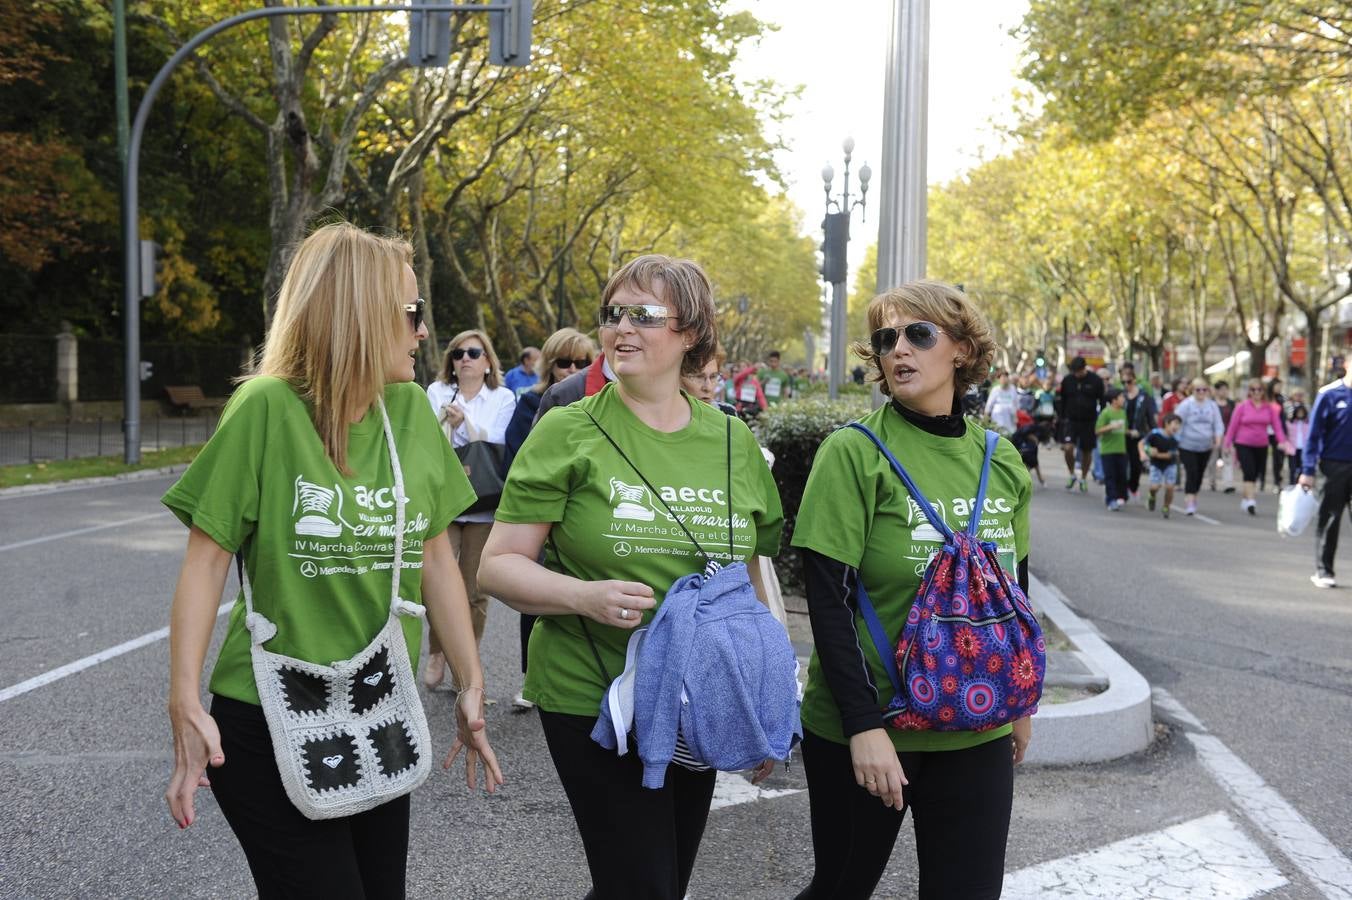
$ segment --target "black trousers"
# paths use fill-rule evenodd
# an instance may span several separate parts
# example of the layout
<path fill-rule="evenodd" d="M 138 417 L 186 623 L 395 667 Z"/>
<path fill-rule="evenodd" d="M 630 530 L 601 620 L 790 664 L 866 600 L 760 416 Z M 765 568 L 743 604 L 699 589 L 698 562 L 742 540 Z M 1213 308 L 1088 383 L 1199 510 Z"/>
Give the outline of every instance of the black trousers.
<path fill-rule="evenodd" d="M 904 810 L 891 810 L 855 782 L 849 748 L 806 731 L 802 746 L 809 793 L 815 868 L 812 883 L 798 895 L 798 900 L 850 900 L 871 897 L 889 861 L 906 810 L 911 810 L 919 865 L 919 896 L 924 900 L 979 900 L 1000 897 L 1013 793 L 1012 741 L 1008 738 L 993 740 L 966 750 L 935 752 L 903 752 L 898 755 L 909 784 L 903 788 Z"/>
<path fill-rule="evenodd" d="M 1211 456 L 1211 451 L 1192 451 L 1180 448 L 1180 455 L 1183 466 L 1185 479 L 1184 494 L 1195 494 L 1199 493 L 1204 475 Z"/>
<path fill-rule="evenodd" d="M 1265 468 L 1268 446 L 1258 446 L 1234 444 L 1242 475 L 1242 481 L 1251 483 L 1262 481 Z"/>
<path fill-rule="evenodd" d="M 407 794 L 359 815 L 313 822 L 301 814 L 285 795 L 262 707 L 215 695 L 210 709 L 221 735 L 225 763 L 221 768 L 207 770 L 214 796 L 246 856 L 260 898 L 343 898 L 364 900 L 404 897 L 410 804 Z"/>
<path fill-rule="evenodd" d="M 1333 577 L 1335 560 L 1342 514 L 1352 499 L 1352 461 L 1345 461 L 1325 459 L 1320 461 L 1320 469 L 1325 477 L 1324 489 L 1318 514 L 1316 536 L 1316 564 L 1318 573 Z"/>
<path fill-rule="evenodd" d="M 1123 501 L 1127 499 L 1128 464 L 1126 455 L 1121 453 L 1100 454 L 1105 490 L 1105 503 L 1111 503 L 1115 501 Z"/>
<path fill-rule="evenodd" d="M 1127 487 L 1133 495 L 1139 491 L 1144 465 L 1141 460 L 1139 451 L 1141 439 L 1128 436 L 1126 440 L 1126 451 L 1128 467 L 1127 480 Z"/>
<path fill-rule="evenodd" d="M 605 900 L 679 900 L 685 895 L 710 809 L 716 776 L 715 771 L 693 772 L 675 765 L 668 766 L 664 787 L 655 791 L 641 785 L 643 765 L 634 747 L 623 757 L 594 743 L 590 735 L 597 718 L 539 711 L 549 751 L 571 806 L 585 850 L 593 886 L 587 897 Z"/>

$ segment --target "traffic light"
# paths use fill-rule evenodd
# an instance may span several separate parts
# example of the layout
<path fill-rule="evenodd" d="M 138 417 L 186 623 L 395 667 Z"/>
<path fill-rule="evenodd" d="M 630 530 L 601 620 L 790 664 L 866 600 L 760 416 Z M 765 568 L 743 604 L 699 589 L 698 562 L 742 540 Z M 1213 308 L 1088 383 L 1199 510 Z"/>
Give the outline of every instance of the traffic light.
<path fill-rule="evenodd" d="M 450 12 L 425 12 L 415 11 L 409 13 L 409 43 L 408 60 L 413 67 L 445 67 L 449 62 L 451 37 L 450 28 Z M 414 6 L 438 5 L 437 0 L 412 0 Z"/>
<path fill-rule="evenodd" d="M 139 277 L 140 289 L 140 297 L 143 299 L 151 297 L 157 292 L 159 284 L 159 259 L 162 247 L 154 241 L 142 239 L 140 243 Z"/>
<path fill-rule="evenodd" d="M 843 283 L 847 277 L 847 245 L 849 238 L 849 215 L 845 213 L 828 213 L 823 220 L 824 241 L 821 246 L 823 257 L 822 265 L 820 270 L 824 280 L 831 284 Z"/>
<path fill-rule="evenodd" d="M 530 59 L 532 28 L 533 0 L 507 0 L 509 9 L 489 11 L 489 62 L 495 65 L 506 66 L 526 66 Z"/>
<path fill-rule="evenodd" d="M 1035 366 L 1039 368 L 1042 368 L 1046 366 L 1046 361 L 1045 350 L 1041 349 L 1036 351 Z"/>

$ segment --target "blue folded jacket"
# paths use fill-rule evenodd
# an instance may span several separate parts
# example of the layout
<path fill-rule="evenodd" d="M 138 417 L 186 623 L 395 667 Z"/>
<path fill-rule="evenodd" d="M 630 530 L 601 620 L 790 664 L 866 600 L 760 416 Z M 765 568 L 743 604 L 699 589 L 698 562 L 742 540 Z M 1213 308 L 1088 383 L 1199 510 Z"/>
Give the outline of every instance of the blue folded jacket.
<path fill-rule="evenodd" d="M 632 726 L 644 769 L 643 786 L 662 788 L 679 731 L 695 758 L 716 770 L 733 771 L 754 767 L 766 759 L 784 760 L 801 736 L 796 656 L 784 628 L 756 597 L 744 563 L 734 563 L 707 577 L 697 573 L 674 581 L 655 617 L 636 641 L 626 669 L 602 699 L 600 716 L 591 736 L 603 747 L 626 752 L 628 702 L 614 702 L 627 679 L 632 683 Z"/>

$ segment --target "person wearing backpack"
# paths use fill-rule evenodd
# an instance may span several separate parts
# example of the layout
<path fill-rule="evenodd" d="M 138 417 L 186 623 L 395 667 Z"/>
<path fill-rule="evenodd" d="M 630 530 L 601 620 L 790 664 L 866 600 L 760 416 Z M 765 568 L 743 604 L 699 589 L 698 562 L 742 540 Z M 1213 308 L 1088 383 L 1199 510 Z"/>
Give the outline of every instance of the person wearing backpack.
<path fill-rule="evenodd" d="M 864 584 L 874 617 L 895 648 L 917 598 L 931 556 L 943 549 L 945 539 L 876 443 L 853 427 L 839 430 L 822 442 L 809 475 L 792 541 L 802 551 L 814 645 L 802 710 L 804 761 L 810 798 L 815 871 L 799 899 L 870 897 L 890 858 L 906 809 L 913 814 L 922 898 L 992 898 L 1000 894 L 1013 793 L 1013 765 L 1021 761 L 1032 734 L 1028 717 L 980 731 L 951 731 L 929 726 L 913 711 L 896 718 L 887 700 L 893 675 L 877 647 L 859 588 Z M 891 402 L 859 420 L 903 464 L 947 530 L 965 530 L 976 516 L 976 540 L 993 543 L 1004 584 L 1015 578 L 1026 592 L 1031 481 L 1020 455 L 1006 439 L 988 443 L 987 432 L 961 415 L 959 398 L 988 371 L 995 347 L 989 325 L 968 295 L 947 284 L 920 280 L 880 294 L 866 308 L 871 340 L 854 346 Z M 1013 675 L 1023 687 L 1040 686 L 1040 672 L 1002 662 L 990 681 Z M 937 686 L 938 717 L 954 715 L 958 682 L 944 677 Z M 937 668 L 981 649 L 971 640 L 931 657 Z M 991 568 L 982 587 L 997 575 Z"/>
<path fill-rule="evenodd" d="M 647 254 L 630 261 L 614 274 L 603 291 L 599 313 L 601 340 L 617 381 L 539 419 L 514 459 L 478 574 L 484 588 L 516 610 L 539 616 L 532 631 L 523 697 L 536 705 L 548 748 L 578 826 L 596 898 L 681 898 L 687 889 L 712 801 L 716 772 L 678 751 L 669 717 L 656 717 L 647 730 L 635 712 L 638 751 L 619 755 L 594 738 L 602 701 L 615 678 L 625 672 L 630 638 L 640 626 L 673 625 L 663 646 L 687 649 L 684 608 L 664 607 L 669 585 L 674 596 L 712 557 L 725 564 L 746 561 L 751 585 L 764 603 L 756 557 L 777 553 L 783 516 L 775 482 L 748 426 L 681 391 L 681 375 L 699 373 L 715 352 L 717 340 L 711 282 L 692 261 Z M 643 735 L 657 735 L 673 748 L 669 765 L 660 765 Z M 708 580 L 723 583 L 742 567 L 728 564 Z M 771 774 L 772 759 L 754 766 L 756 783 Z M 634 707 L 646 711 L 649 705 L 635 690 Z"/>

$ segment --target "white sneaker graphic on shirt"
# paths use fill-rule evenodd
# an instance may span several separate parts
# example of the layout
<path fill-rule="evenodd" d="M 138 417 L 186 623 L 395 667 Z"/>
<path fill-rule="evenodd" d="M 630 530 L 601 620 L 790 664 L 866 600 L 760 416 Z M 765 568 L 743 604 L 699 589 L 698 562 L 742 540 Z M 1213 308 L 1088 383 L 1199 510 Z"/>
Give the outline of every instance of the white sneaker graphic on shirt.
<path fill-rule="evenodd" d="M 295 532 L 300 535 L 327 537 L 336 537 L 342 534 L 342 527 L 336 519 L 341 519 L 342 494 L 337 484 L 332 489 L 306 481 L 298 475 L 295 484 L 295 498 L 293 504 L 293 516 L 298 509 L 306 513 L 296 522 Z"/>
<path fill-rule="evenodd" d="M 648 489 L 643 485 L 632 485 L 611 477 L 610 482 L 611 491 L 609 499 L 613 502 L 618 494 L 620 502 L 616 504 L 613 513 L 613 518 L 650 522 L 655 519 L 655 513 L 648 503 Z"/>

